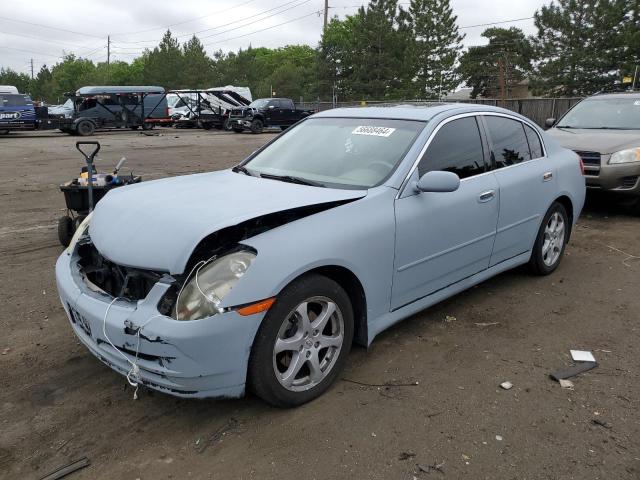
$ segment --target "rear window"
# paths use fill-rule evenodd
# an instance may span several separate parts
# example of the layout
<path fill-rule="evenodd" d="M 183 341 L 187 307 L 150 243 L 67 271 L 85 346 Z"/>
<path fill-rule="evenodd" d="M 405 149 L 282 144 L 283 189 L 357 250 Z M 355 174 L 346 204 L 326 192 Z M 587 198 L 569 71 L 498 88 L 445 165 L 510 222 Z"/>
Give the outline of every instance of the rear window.
<path fill-rule="evenodd" d="M 29 96 L 24 95 L 8 94 L 2 94 L 0 97 L 0 106 L 7 107 L 22 107 L 32 105 L 32 102 Z"/>

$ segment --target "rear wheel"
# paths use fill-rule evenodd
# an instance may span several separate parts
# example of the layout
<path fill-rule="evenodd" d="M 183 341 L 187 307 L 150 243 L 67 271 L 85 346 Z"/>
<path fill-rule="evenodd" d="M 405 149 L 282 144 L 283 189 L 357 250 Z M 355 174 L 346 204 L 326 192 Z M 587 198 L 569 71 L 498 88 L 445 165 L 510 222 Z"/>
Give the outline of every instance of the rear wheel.
<path fill-rule="evenodd" d="M 250 388 L 261 398 L 274 406 L 285 407 L 297 406 L 313 400 L 325 392 L 336 379 L 343 368 L 352 343 L 354 327 L 352 306 L 349 297 L 341 286 L 329 278 L 312 273 L 296 281 L 283 290 L 265 317 L 255 339 L 250 358 L 248 376 Z"/>
<path fill-rule="evenodd" d="M 95 128 L 94 124 L 90 121 L 86 120 L 83 120 L 78 123 L 75 130 L 79 136 L 90 136 L 94 134 Z"/>
<path fill-rule="evenodd" d="M 562 204 L 555 202 L 550 208 L 546 214 L 540 227 L 529 263 L 529 267 L 532 272 L 538 275 L 547 275 L 553 272 L 557 268 L 561 261 L 566 245 L 568 238 L 570 226 L 568 214 Z"/>
<path fill-rule="evenodd" d="M 263 132 L 264 125 L 261 119 L 255 119 L 251 122 L 251 126 L 250 128 L 252 133 L 258 134 Z"/>
<path fill-rule="evenodd" d="M 70 243 L 73 236 L 75 230 L 73 221 L 71 217 L 67 216 L 59 217 L 58 224 L 58 237 L 60 242 L 64 247 L 68 247 Z"/>
<path fill-rule="evenodd" d="M 131 130 L 138 130 L 139 127 L 140 126 L 137 125 L 129 127 Z"/>
<path fill-rule="evenodd" d="M 231 123 L 228 117 L 226 118 L 225 118 L 222 124 L 222 129 L 226 131 L 230 131 L 232 129 L 231 127 Z"/>
<path fill-rule="evenodd" d="M 143 122 L 142 125 L 142 129 L 145 130 L 150 130 L 154 128 L 155 126 L 155 124 L 151 122 Z"/>

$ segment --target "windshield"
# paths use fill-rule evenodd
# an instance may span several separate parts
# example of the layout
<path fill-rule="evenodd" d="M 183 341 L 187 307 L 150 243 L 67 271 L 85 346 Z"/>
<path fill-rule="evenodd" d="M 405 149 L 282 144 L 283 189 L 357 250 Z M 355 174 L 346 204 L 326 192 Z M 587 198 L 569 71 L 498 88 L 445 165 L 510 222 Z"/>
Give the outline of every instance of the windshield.
<path fill-rule="evenodd" d="M 411 146 L 419 133 L 425 126 L 425 122 L 401 120 L 350 118 L 312 118 L 299 124 L 257 154 L 245 167 L 254 175 L 259 174 L 295 177 L 326 186 L 350 188 L 368 188 L 378 185 L 392 172 Z"/>
<path fill-rule="evenodd" d="M 608 98 L 604 97 L 600 98 L 591 98 L 583 101 L 578 104 L 563 117 L 557 124 L 557 128 L 614 129 L 640 129 L 640 97 L 636 96 L 625 98 Z"/>
<path fill-rule="evenodd" d="M 259 99 L 254 101 L 248 106 L 250 107 L 257 108 L 261 108 L 267 105 L 269 101 L 269 99 Z"/>

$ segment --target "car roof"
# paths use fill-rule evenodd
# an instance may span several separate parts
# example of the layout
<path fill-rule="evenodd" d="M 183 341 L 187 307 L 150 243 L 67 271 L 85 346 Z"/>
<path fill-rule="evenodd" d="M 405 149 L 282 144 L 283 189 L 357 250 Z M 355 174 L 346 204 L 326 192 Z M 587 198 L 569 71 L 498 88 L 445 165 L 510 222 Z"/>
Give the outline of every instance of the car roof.
<path fill-rule="evenodd" d="M 123 93 L 165 93 L 165 88 L 158 86 L 86 86 L 78 89 L 76 94 L 81 95 L 100 94 Z"/>
<path fill-rule="evenodd" d="M 491 112 L 507 114 L 514 116 L 519 117 L 518 113 L 502 108 L 478 104 L 466 103 L 443 103 L 435 105 L 425 106 L 402 105 L 378 107 L 354 107 L 330 109 L 313 115 L 315 117 L 372 118 L 427 121 L 440 114 L 450 112 L 453 114 L 479 112 Z"/>
<path fill-rule="evenodd" d="M 589 97 L 585 98 L 585 100 L 605 98 L 612 98 L 616 99 L 627 98 L 640 98 L 640 92 L 618 92 L 614 93 L 604 93 L 593 95 Z"/>

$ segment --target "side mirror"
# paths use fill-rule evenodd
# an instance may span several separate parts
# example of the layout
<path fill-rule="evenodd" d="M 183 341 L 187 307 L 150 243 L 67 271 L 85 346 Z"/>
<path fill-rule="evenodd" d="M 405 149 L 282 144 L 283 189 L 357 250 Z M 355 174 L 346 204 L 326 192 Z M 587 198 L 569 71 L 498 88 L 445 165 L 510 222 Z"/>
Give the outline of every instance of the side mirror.
<path fill-rule="evenodd" d="M 546 128 L 550 128 L 554 126 L 556 122 L 556 118 L 547 118 L 545 121 L 545 126 Z"/>
<path fill-rule="evenodd" d="M 456 173 L 445 171 L 431 171 L 423 175 L 415 184 L 414 188 L 416 192 L 452 192 L 458 190 L 460 183 L 460 179 Z"/>

